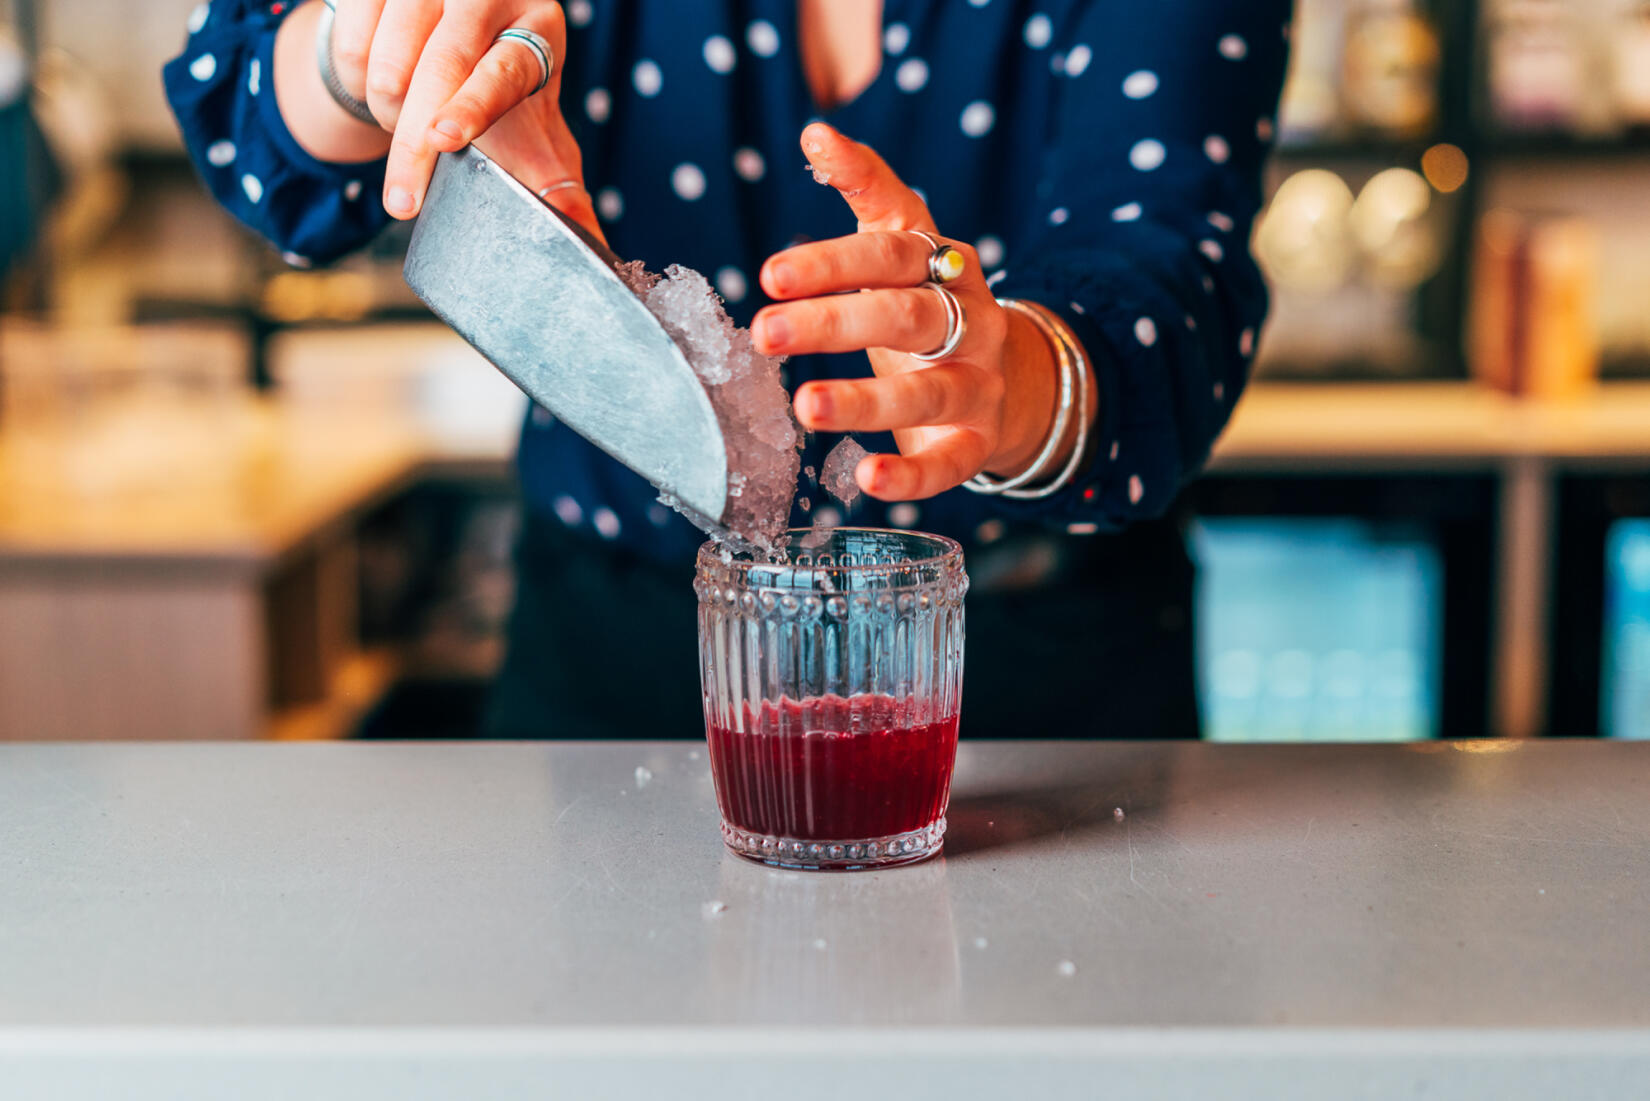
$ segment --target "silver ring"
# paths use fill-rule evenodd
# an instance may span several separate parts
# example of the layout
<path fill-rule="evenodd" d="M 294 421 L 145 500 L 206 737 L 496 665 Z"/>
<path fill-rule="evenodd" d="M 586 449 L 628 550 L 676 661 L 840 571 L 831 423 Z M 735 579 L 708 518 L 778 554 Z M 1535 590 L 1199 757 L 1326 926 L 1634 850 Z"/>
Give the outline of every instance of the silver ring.
<path fill-rule="evenodd" d="M 537 197 L 544 200 L 550 194 L 561 190 L 576 189 L 582 186 L 576 179 L 564 179 L 541 188 L 536 193 Z"/>
<path fill-rule="evenodd" d="M 929 353 L 912 353 L 914 358 L 930 362 L 945 359 L 954 354 L 966 334 L 967 322 L 965 310 L 954 294 L 937 282 L 921 284 L 939 295 L 945 307 L 947 318 L 947 331 L 944 341 L 938 349 Z"/>
<path fill-rule="evenodd" d="M 961 277 L 966 272 L 966 260 L 962 253 L 952 245 L 941 242 L 932 235 L 920 230 L 906 230 L 927 242 L 933 250 L 927 260 L 929 281 L 938 284 L 948 284 Z"/>
<path fill-rule="evenodd" d="M 546 87 L 551 77 L 553 58 L 553 52 L 548 41 L 538 34 L 528 29 L 519 27 L 511 27 L 500 33 L 494 40 L 494 45 L 507 40 L 519 42 L 534 52 L 541 64 L 541 79 L 530 95 L 535 95 Z"/>

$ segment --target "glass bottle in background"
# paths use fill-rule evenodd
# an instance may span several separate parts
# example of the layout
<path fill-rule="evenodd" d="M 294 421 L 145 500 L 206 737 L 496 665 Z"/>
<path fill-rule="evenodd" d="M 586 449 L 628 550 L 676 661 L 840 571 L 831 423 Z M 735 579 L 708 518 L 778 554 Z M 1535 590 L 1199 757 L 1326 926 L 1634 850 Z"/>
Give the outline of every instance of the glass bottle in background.
<path fill-rule="evenodd" d="M 1498 126 L 1513 132 L 1580 130 L 1584 116 L 1585 40 L 1581 20 L 1572 0 L 1499 0 L 1486 10 L 1491 115 Z"/>
<path fill-rule="evenodd" d="M 1438 79 L 1442 48 L 1435 28 L 1410 0 L 1367 0 L 1355 8 L 1348 22 L 1343 60 L 1342 96 L 1346 115 L 1356 125 L 1391 137 L 1408 139 L 1424 136 L 1435 128 L 1438 108 Z"/>
<path fill-rule="evenodd" d="M 1341 0 L 1298 0 L 1290 34 L 1290 66 L 1281 101 L 1278 120 L 1278 138 L 1281 146 L 1301 146 L 1330 137 L 1340 124 L 1339 81 L 1341 49 L 1344 38 L 1345 11 Z"/>
<path fill-rule="evenodd" d="M 1611 34 L 1614 56 L 1614 104 L 1616 116 L 1623 127 L 1631 131 L 1650 132 L 1650 0 L 1620 0 Z"/>

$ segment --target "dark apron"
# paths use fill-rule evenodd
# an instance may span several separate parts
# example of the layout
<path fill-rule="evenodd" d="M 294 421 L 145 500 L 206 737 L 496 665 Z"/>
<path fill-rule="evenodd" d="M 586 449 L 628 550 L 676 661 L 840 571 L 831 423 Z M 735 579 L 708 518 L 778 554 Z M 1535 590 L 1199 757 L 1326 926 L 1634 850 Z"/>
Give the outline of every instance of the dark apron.
<path fill-rule="evenodd" d="M 1178 521 L 1162 519 L 1114 536 L 1074 537 L 1027 532 L 969 551 L 963 738 L 1197 738 L 1192 621 L 1193 573 Z M 518 552 L 518 593 L 509 633 L 508 654 L 490 702 L 483 735 L 510 739 L 694 739 L 703 737 L 692 567 L 662 564 L 562 527 L 555 519 L 528 511 Z"/>

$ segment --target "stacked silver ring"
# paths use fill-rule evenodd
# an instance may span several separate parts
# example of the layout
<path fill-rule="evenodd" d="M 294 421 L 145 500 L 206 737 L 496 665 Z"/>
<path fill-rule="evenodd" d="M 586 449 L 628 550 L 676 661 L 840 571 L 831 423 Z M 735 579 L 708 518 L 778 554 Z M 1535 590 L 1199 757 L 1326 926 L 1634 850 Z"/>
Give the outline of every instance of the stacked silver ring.
<path fill-rule="evenodd" d="M 544 38 L 531 30 L 519 27 L 511 27 L 500 33 L 494 41 L 494 45 L 507 41 L 518 42 L 530 49 L 536 55 L 541 67 L 541 76 L 537 85 L 529 95 L 535 95 L 546 87 L 552 74 L 553 52 L 549 42 Z"/>
<path fill-rule="evenodd" d="M 940 347 L 929 353 L 912 353 L 914 358 L 925 361 L 936 361 L 948 358 L 956 352 L 966 334 L 967 323 L 965 310 L 960 302 L 951 291 L 937 282 L 929 282 L 922 285 L 936 293 L 941 299 L 946 311 L 947 321 L 946 336 Z"/>

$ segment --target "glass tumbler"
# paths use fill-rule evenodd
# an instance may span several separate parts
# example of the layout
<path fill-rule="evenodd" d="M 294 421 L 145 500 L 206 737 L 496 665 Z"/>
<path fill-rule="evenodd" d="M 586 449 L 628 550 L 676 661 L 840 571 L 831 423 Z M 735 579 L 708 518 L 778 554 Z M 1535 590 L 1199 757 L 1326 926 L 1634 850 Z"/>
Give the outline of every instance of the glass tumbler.
<path fill-rule="evenodd" d="M 861 528 L 792 529 L 777 562 L 727 552 L 710 542 L 698 554 L 696 580 L 702 685 L 709 751 L 725 842 L 736 854 L 789 868 L 846 870 L 912 863 L 940 851 L 956 748 L 962 683 L 966 578 L 961 547 L 949 538 L 910 532 Z"/>

